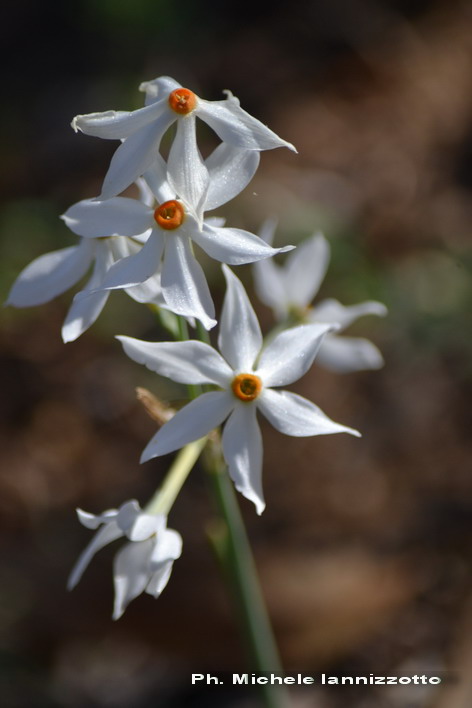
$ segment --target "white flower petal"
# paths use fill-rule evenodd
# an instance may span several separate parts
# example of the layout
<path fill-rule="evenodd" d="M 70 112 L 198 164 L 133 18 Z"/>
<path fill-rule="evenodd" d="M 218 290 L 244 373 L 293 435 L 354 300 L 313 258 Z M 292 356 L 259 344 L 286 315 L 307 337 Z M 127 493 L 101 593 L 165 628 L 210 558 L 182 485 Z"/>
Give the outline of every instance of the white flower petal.
<path fill-rule="evenodd" d="M 158 535 L 158 541 L 151 555 L 151 568 L 169 560 L 174 560 L 180 558 L 182 551 L 182 539 L 179 533 L 171 529 L 163 529 Z"/>
<path fill-rule="evenodd" d="M 161 308 L 164 303 L 164 298 L 162 297 L 161 278 L 160 273 L 157 273 L 138 285 L 134 285 L 129 288 L 125 288 L 126 294 L 138 302 L 159 304 Z"/>
<path fill-rule="evenodd" d="M 70 591 L 76 586 L 93 557 L 100 549 L 117 539 L 123 536 L 123 533 L 115 521 L 111 521 L 98 530 L 88 545 L 80 555 L 67 581 L 67 587 Z"/>
<path fill-rule="evenodd" d="M 76 116 L 72 122 L 72 126 L 76 132 L 79 130 L 85 134 L 97 137 L 109 139 L 123 139 L 127 137 L 151 123 L 160 118 L 166 107 L 164 105 L 158 106 L 154 105 L 129 112 L 127 111 L 109 111 L 80 115 Z"/>
<path fill-rule="evenodd" d="M 200 98 L 195 111 L 196 115 L 207 123 L 223 141 L 240 148 L 255 150 L 265 150 L 280 147 L 287 147 L 296 152 L 293 145 L 281 139 L 265 125 L 240 108 L 238 99 L 231 97 L 223 101 L 206 101 Z"/>
<path fill-rule="evenodd" d="M 101 194 L 99 198 L 103 200 L 116 196 L 150 168 L 157 154 L 162 136 L 174 120 L 170 110 L 163 113 L 157 120 L 138 131 L 126 139 L 118 148 L 114 154 L 104 181 Z"/>
<path fill-rule="evenodd" d="M 96 259 L 93 273 L 91 278 L 84 289 L 75 295 L 71 306 L 67 314 L 61 332 L 64 343 L 74 341 L 94 323 L 102 311 L 109 296 L 109 292 L 103 291 L 96 291 L 101 285 L 109 268 L 113 262 L 113 255 L 106 243 L 98 242 L 96 246 Z"/>
<path fill-rule="evenodd" d="M 174 560 L 180 557 L 182 550 L 182 538 L 176 531 L 169 529 L 165 529 L 157 535 L 157 542 L 151 555 L 150 563 L 151 577 L 146 587 L 146 592 L 157 598 L 161 593 L 167 584 L 171 574 Z"/>
<path fill-rule="evenodd" d="M 382 355 L 376 346 L 368 340 L 363 338 L 354 338 L 350 337 L 329 335 L 324 341 L 319 351 L 317 359 L 317 363 L 337 373 L 346 373 L 357 371 L 372 369 L 379 369 L 385 364 Z"/>
<path fill-rule="evenodd" d="M 156 570 L 152 574 L 150 579 L 145 589 L 145 592 L 156 598 L 160 595 L 170 579 L 173 567 L 173 560 L 165 562 Z"/>
<path fill-rule="evenodd" d="M 204 223 L 209 225 L 213 227 L 224 227 L 226 222 L 226 220 L 224 217 L 210 216 L 206 218 Z"/>
<path fill-rule="evenodd" d="M 127 531 L 126 535 L 131 541 L 136 542 L 144 541 L 154 535 L 164 533 L 167 519 L 165 515 L 152 515 L 141 512 Z"/>
<path fill-rule="evenodd" d="M 328 324 L 314 324 L 312 325 L 303 325 L 285 330 L 277 335 L 262 352 L 257 368 L 257 373 L 262 379 L 264 386 L 278 386 L 290 384 L 303 376 L 311 366 L 326 334 L 331 331 L 333 326 Z"/>
<path fill-rule="evenodd" d="M 139 177 L 136 181 L 136 186 L 138 187 L 139 195 L 139 200 L 147 206 L 154 209 L 155 203 L 155 197 L 150 187 L 144 178 L 145 177 Z"/>
<path fill-rule="evenodd" d="M 210 346 L 202 342 L 194 340 L 179 342 L 162 342 L 152 343 L 124 336 L 117 336 L 123 346 L 125 353 L 132 359 L 161 375 L 180 383 L 189 384 L 200 384 L 211 383 L 225 387 L 232 376 L 231 370 L 219 353 Z"/>
<path fill-rule="evenodd" d="M 147 241 L 138 252 L 119 261 L 112 266 L 108 271 L 106 276 L 100 286 L 105 289 L 111 289 L 130 288 L 145 282 L 151 277 L 155 275 L 159 268 L 164 246 L 164 241 L 158 229 L 153 229 Z"/>
<path fill-rule="evenodd" d="M 81 509 L 77 507 L 76 512 L 79 520 L 81 524 L 90 529 L 96 530 L 100 525 L 116 519 L 118 513 L 118 509 L 111 509 L 107 510 L 101 514 L 97 515 L 92 514 Z"/>
<path fill-rule="evenodd" d="M 166 243 L 161 275 L 162 294 L 170 310 L 186 317 L 194 317 L 200 320 L 206 329 L 212 328 L 216 323 L 214 316 L 214 306 L 204 272 L 191 251 L 187 236 L 181 236 L 171 233 L 166 239 Z"/>
<path fill-rule="evenodd" d="M 79 245 L 44 254 L 31 262 L 20 274 L 13 285 L 7 300 L 5 304 L 17 307 L 27 307 L 46 303 L 67 290 L 83 277 L 91 264 L 93 255 L 93 245 L 83 240 Z"/>
<path fill-rule="evenodd" d="M 222 438 L 223 451 L 225 460 L 228 465 L 230 475 L 238 491 L 255 504 L 257 513 L 261 514 L 265 507 L 262 486 L 262 456 L 263 452 L 261 435 L 256 416 L 256 406 L 252 403 L 242 403 L 237 405 L 225 425 Z"/>
<path fill-rule="evenodd" d="M 376 301 L 367 301 L 351 306 L 344 306 L 336 300 L 332 299 L 326 299 L 310 311 L 310 318 L 315 322 L 332 322 L 340 325 L 340 331 L 346 328 L 352 323 L 360 317 L 366 315 L 371 315 L 384 316 L 388 313 L 385 305 Z"/>
<path fill-rule="evenodd" d="M 74 341 L 93 325 L 101 313 L 108 299 L 110 293 L 108 291 L 91 293 L 83 291 L 76 295 L 68 312 L 61 330 L 62 338 L 65 344 Z"/>
<path fill-rule="evenodd" d="M 261 349 L 263 341 L 259 323 L 242 283 L 232 272 L 229 268 L 223 265 L 223 271 L 226 279 L 227 287 L 221 315 L 218 340 L 218 346 L 223 356 L 234 370 L 244 372 L 250 372 Z"/>
<path fill-rule="evenodd" d="M 222 205 L 234 198 L 246 187 L 253 177 L 259 164 L 260 156 L 258 151 L 240 149 L 223 142 L 210 155 L 205 162 L 210 175 L 210 183 L 205 202 L 204 209 L 209 211 Z"/>
<path fill-rule="evenodd" d="M 169 94 L 174 90 L 182 86 L 172 78 L 167 76 L 163 76 L 147 82 L 142 82 L 139 87 L 140 92 L 141 91 L 146 93 L 145 104 L 149 105 L 164 98 L 168 98 Z"/>
<path fill-rule="evenodd" d="M 157 273 L 142 283 L 128 288 L 126 288 L 126 292 L 131 298 L 140 303 L 152 303 L 157 304 L 162 307 L 164 304 L 160 279 L 160 273 Z"/>
<path fill-rule="evenodd" d="M 155 543 L 155 539 L 148 539 L 144 541 L 127 543 L 116 555 L 114 559 L 114 578 L 115 596 L 113 618 L 115 620 L 119 619 L 123 614 L 126 608 L 130 602 L 141 594 L 145 589 L 150 577 L 149 563 L 151 554 Z"/>
<path fill-rule="evenodd" d="M 304 307 L 308 305 L 318 291 L 327 269 L 330 257 L 330 250 L 328 242 L 320 232 L 298 245 L 295 251 L 288 256 L 283 271 L 287 301 L 288 305 L 293 305 Z"/>
<path fill-rule="evenodd" d="M 177 131 L 170 150 L 167 167 L 169 183 L 171 187 L 184 202 L 189 205 L 195 214 L 201 214 L 209 184 L 209 174 L 197 146 L 196 137 L 195 115 L 192 113 L 187 116 L 180 116 L 177 122 Z"/>
<path fill-rule="evenodd" d="M 167 166 L 160 153 L 157 153 L 153 162 L 149 169 L 144 174 L 144 178 L 159 204 L 175 199 L 176 195 L 175 191 L 170 186 L 167 179 Z"/>
<path fill-rule="evenodd" d="M 277 430 L 287 435 L 298 437 L 303 437 L 346 432 L 360 438 L 360 433 L 353 429 L 334 422 L 325 415 L 315 404 L 296 394 L 286 391 L 276 391 L 265 388 L 257 400 L 257 406 L 261 412 Z"/>
<path fill-rule="evenodd" d="M 142 233 L 155 224 L 153 217 L 153 210 L 137 200 L 123 197 L 116 197 L 105 201 L 91 200 L 84 200 L 73 205 L 61 217 L 69 228 L 78 235 L 89 238 L 105 237 L 114 235 L 131 236 Z"/>
<path fill-rule="evenodd" d="M 119 509 L 116 519 L 118 525 L 124 534 L 131 528 L 131 527 L 142 512 L 139 503 L 134 498 L 122 504 Z"/>
<path fill-rule="evenodd" d="M 255 262 L 252 268 L 255 291 L 260 301 L 274 310 L 277 318 L 281 320 L 288 314 L 288 305 L 285 290 L 285 283 L 282 268 L 270 258 Z"/>
<path fill-rule="evenodd" d="M 176 450 L 195 440 L 199 439 L 221 424 L 229 414 L 234 404 L 234 398 L 226 392 L 217 391 L 203 394 L 185 406 L 179 411 L 158 431 L 145 448 L 141 457 L 141 462 L 145 462 L 154 457 L 163 455 Z"/>
<path fill-rule="evenodd" d="M 257 236 L 244 230 L 232 228 L 219 228 L 212 226 L 207 223 L 203 224 L 202 230 L 192 231 L 192 239 L 211 257 L 221 262 L 232 265 L 241 265 L 270 257 L 280 252 L 291 250 L 292 246 L 275 249 L 269 246 Z"/>

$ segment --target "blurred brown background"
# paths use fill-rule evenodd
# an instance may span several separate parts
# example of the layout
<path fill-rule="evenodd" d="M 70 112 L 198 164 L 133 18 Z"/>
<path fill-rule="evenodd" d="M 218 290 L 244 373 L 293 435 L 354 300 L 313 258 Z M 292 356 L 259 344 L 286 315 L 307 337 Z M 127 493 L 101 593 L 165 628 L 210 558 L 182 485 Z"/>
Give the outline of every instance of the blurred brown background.
<path fill-rule="evenodd" d="M 336 376 L 315 366 L 295 389 L 315 401 L 333 418 L 364 432 L 361 441 L 342 436 L 295 440 L 264 427 L 266 512 L 258 519 L 248 503 L 242 503 L 286 668 L 290 672 L 369 675 L 453 672 L 457 679 L 434 691 L 376 686 L 347 689 L 317 687 L 294 693 L 294 706 L 376 708 L 466 708 L 472 704 L 471 489 L 470 395 L 472 391 L 471 291 L 472 181 L 472 5 L 466 1 L 346 0 L 258 4 L 149 0 L 41 4 L 26 0 L 9 6 L 3 19 L 2 148 L 1 296 L 3 301 L 18 272 L 34 257 L 76 241 L 57 218 L 71 203 L 97 194 L 116 143 L 73 134 L 69 124 L 75 113 L 140 107 L 139 82 L 168 73 L 207 99 L 221 99 L 221 89 L 231 88 L 244 107 L 298 147 L 299 156 L 280 150 L 263 154 L 259 173 L 244 194 L 220 211 L 233 225 L 255 230 L 269 214 L 279 216 L 279 242 L 296 242 L 321 227 L 332 244 L 332 264 L 321 294 L 351 305 L 363 299 L 383 300 L 391 310 L 388 319 L 365 318 L 349 331 L 375 340 L 387 361 L 383 371 Z M 29 705 L 47 708 L 258 705 L 250 690 L 189 690 L 191 671 L 243 670 L 246 666 L 226 591 L 204 536 L 213 515 L 203 474 L 196 468 L 172 511 L 170 522 L 184 537 L 184 552 L 161 599 L 138 598 L 118 623 L 111 623 L 113 548 L 100 552 L 73 594 L 64 590 L 68 571 L 90 535 L 75 520 L 76 505 L 96 513 L 134 496 L 144 504 L 164 474 L 170 457 L 139 466 L 139 454 L 156 427 L 135 401 L 134 386 L 141 385 L 172 399 L 181 393 L 126 358 L 112 335 L 119 333 L 150 339 L 161 336 L 148 311 L 115 292 L 97 324 L 74 344 L 62 345 L 59 332 L 72 292 L 48 305 L 23 311 L 4 309 L 0 355 L 2 359 L 0 512 L 2 561 L 0 592 L 1 705 L 10 708 Z M 222 297 L 220 273 L 209 268 L 218 303 Z M 265 327 L 272 325 L 269 311 L 257 307 Z M 236 271 L 251 288 L 249 268 Z"/>

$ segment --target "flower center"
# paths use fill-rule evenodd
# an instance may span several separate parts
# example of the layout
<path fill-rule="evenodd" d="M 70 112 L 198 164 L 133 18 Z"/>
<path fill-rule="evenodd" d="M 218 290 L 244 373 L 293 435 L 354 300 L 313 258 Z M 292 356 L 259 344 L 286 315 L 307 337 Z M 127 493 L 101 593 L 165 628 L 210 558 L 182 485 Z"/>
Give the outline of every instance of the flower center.
<path fill-rule="evenodd" d="M 185 212 L 181 203 L 175 200 L 171 200 L 164 203 L 154 210 L 154 218 L 157 224 L 162 228 L 166 230 L 173 230 L 178 228 L 183 222 L 185 218 Z"/>
<path fill-rule="evenodd" d="M 262 388 L 262 381 L 257 375 L 245 373 L 243 373 L 236 376 L 233 380 L 231 386 L 233 392 L 236 397 L 243 401 L 252 401 L 258 397 Z"/>
<path fill-rule="evenodd" d="M 195 109 L 197 100 L 195 95 L 191 90 L 184 88 L 180 88 L 171 92 L 168 99 L 170 107 L 172 110 L 181 115 L 186 115 Z"/>

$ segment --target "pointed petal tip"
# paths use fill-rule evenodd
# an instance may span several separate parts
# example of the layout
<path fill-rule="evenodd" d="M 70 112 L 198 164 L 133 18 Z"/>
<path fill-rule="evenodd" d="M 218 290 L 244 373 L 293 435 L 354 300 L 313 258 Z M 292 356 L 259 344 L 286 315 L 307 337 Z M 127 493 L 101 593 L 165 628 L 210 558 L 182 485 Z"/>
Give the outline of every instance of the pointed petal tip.
<path fill-rule="evenodd" d="M 261 516 L 266 507 L 266 504 L 264 503 L 259 502 L 259 503 L 254 502 L 255 504 L 257 516 Z"/>
<path fill-rule="evenodd" d="M 67 344 L 72 342 L 76 340 L 80 336 L 80 332 L 73 331 L 71 328 L 67 327 L 63 327 L 61 331 L 61 336 L 64 344 Z"/>
<path fill-rule="evenodd" d="M 147 448 L 145 448 L 142 453 L 139 460 L 140 464 L 142 464 L 158 456 L 159 455 L 154 454 L 150 454 L 147 450 Z"/>
<path fill-rule="evenodd" d="M 79 579 L 74 577 L 75 576 L 72 572 L 67 581 L 66 586 L 67 591 L 71 591 L 77 586 Z"/>
<path fill-rule="evenodd" d="M 208 331 L 215 327 L 217 325 L 217 321 L 218 320 L 209 318 L 204 320 L 201 319 L 202 324 L 204 328 Z"/>
<path fill-rule="evenodd" d="M 224 263 L 223 263 L 221 267 L 226 280 L 227 281 L 233 277 L 237 277 L 235 275 L 229 267 L 229 266 Z"/>
<path fill-rule="evenodd" d="M 384 367 L 385 365 L 385 361 L 382 355 L 378 352 L 379 355 L 376 361 L 371 361 L 369 366 L 369 370 L 378 370 Z"/>
<path fill-rule="evenodd" d="M 254 504 L 257 515 L 260 516 L 266 508 L 266 503 L 261 497 L 257 495 L 253 489 L 249 489 L 244 486 L 235 483 L 236 490 L 249 501 Z"/>
<path fill-rule="evenodd" d="M 378 316 L 384 317 L 388 314 L 388 310 L 387 306 L 382 303 L 379 302 L 378 301 L 376 311 L 372 313 Z"/>

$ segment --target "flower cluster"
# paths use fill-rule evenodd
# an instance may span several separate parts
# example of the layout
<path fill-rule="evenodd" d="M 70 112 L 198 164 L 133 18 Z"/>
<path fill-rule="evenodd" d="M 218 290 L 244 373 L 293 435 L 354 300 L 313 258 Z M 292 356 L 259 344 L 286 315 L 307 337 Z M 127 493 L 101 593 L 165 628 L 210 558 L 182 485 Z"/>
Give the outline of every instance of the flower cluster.
<path fill-rule="evenodd" d="M 285 435 L 300 437 L 346 432 L 359 437 L 358 431 L 330 420 L 315 404 L 296 394 L 277 388 L 291 384 L 307 372 L 317 355 L 324 365 L 341 372 L 381 366 L 382 358 L 375 346 L 366 340 L 341 337 L 337 334 L 362 314 L 385 314 L 385 306 L 373 301 L 346 308 L 333 299 L 309 308 L 325 273 L 329 256 L 327 241 L 318 234 L 290 254 L 284 266 L 275 265 L 271 257 L 294 247 L 273 248 L 271 227 L 266 227 L 261 237 L 241 229 L 225 226 L 224 220 L 207 214 L 237 196 L 248 184 L 258 168 L 261 151 L 281 147 L 295 148 L 241 108 L 238 100 L 228 92 L 224 101 L 205 101 L 167 76 L 141 84 L 146 106 L 132 112 L 112 111 L 77 116 L 72 123 L 74 129 L 93 136 L 121 141 L 111 161 L 100 196 L 73 204 L 62 217 L 69 229 L 80 238 L 79 244 L 39 257 L 23 270 L 11 289 L 8 304 L 21 307 L 45 303 L 79 282 L 93 265 L 92 277 L 74 298 L 61 332 L 65 342 L 73 341 L 95 322 L 113 289 L 121 289 L 138 302 L 153 305 L 158 314 L 167 311 L 195 326 L 202 338 L 153 343 L 119 335 L 126 355 L 157 373 L 189 387 L 193 400 L 176 412 L 151 439 L 142 454 L 141 462 L 179 450 L 185 454 L 143 512 L 135 500 L 97 516 L 78 510 L 80 522 L 98 531 L 79 559 L 69 579 L 69 589 L 76 585 L 94 554 L 105 545 L 124 537 L 128 542 L 115 556 L 115 619 L 122 615 L 128 603 L 144 591 L 157 597 L 168 582 L 174 560 L 181 555 L 182 540 L 177 532 L 167 528 L 167 515 L 180 488 L 210 433 L 224 423 L 220 448 L 236 489 L 254 504 L 259 515 L 265 506 L 262 484 L 263 449 L 258 413 Z M 272 307 L 282 324 L 265 342 L 257 318 L 242 283 L 228 267 L 254 262 L 256 289 L 262 301 Z M 215 309 L 205 275 L 193 251 L 194 244 L 223 265 L 226 292 L 219 322 L 218 350 L 212 347 L 205 332 L 217 324 Z M 203 160 L 197 142 L 197 118 L 208 124 L 222 142 Z M 167 160 L 159 153 L 162 137 L 173 123 L 177 126 Z M 120 194 L 135 183 L 139 198 Z"/>

